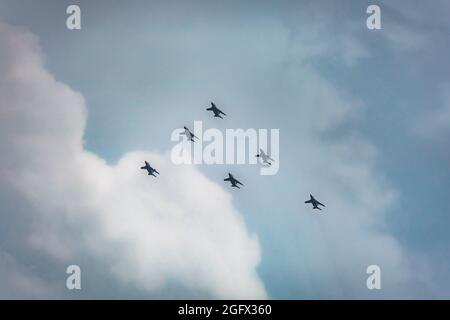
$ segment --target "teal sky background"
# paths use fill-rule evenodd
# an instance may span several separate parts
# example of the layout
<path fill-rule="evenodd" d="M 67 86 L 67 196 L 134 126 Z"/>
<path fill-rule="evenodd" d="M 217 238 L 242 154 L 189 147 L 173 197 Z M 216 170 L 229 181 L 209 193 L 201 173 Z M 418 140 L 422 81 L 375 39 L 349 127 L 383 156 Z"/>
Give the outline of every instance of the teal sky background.
<path fill-rule="evenodd" d="M 262 250 L 262 258 L 258 271 L 270 297 L 278 299 L 325 298 L 449 298 L 450 236 L 450 206 L 447 200 L 450 188 L 450 65 L 448 59 L 450 48 L 450 6 L 449 2 L 391 1 L 79 1 L 0 1 L 0 21 L 27 29 L 39 37 L 47 68 L 55 77 L 83 95 L 88 109 L 88 119 L 84 137 L 86 148 L 114 165 L 125 153 L 136 150 L 149 150 L 163 154 L 169 152 L 174 143 L 169 140 L 172 130 L 201 119 L 205 126 L 219 128 L 280 128 L 280 171 L 276 176 L 262 177 L 255 166 L 201 166 L 200 170 L 211 180 L 220 182 L 228 171 L 234 172 L 246 186 L 241 190 L 231 190 L 234 205 L 243 216 L 248 229 L 258 235 Z M 371 239 L 364 254 L 364 232 L 390 235 L 401 249 L 405 270 L 397 270 L 398 265 L 384 261 L 382 243 Z M 85 291 L 86 297 L 111 295 L 135 297 L 148 296 L 145 292 L 131 291 L 114 283 L 112 291 L 99 279 L 98 288 Z M 379 263 L 383 273 L 383 290 L 367 291 L 365 266 Z M 67 31 L 65 8 L 75 2 L 82 9 L 82 30 Z M 361 238 L 352 238 L 345 226 L 352 223 L 347 218 L 367 209 L 368 224 L 361 227 Z M 379 4 L 382 14 L 382 30 L 366 29 L 366 9 L 369 4 Z M 328 207 L 317 216 L 302 202 L 314 193 Z M 214 100 L 228 115 L 224 121 L 213 119 L 204 109 Z M 176 296 L 169 287 L 168 292 L 152 293 L 152 297 Z M 362 247 L 352 252 L 351 242 L 359 240 Z M 395 281 L 404 273 L 412 276 L 399 284 Z M 348 210 L 348 215 L 340 221 L 341 210 Z"/>

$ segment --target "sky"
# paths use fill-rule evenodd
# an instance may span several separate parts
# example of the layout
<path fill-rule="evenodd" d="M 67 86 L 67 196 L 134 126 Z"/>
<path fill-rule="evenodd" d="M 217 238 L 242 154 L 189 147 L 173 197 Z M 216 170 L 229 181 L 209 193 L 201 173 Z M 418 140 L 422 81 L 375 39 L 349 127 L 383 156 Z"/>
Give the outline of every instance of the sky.
<path fill-rule="evenodd" d="M 0 283 L 0 298 L 4 298 L 271 299 L 448 299 L 450 290 L 450 206 L 446 200 L 450 186 L 450 65 L 447 58 L 450 48 L 450 6 L 447 1 L 336 1 L 112 1 L 0 0 Z M 230 129 L 279 129 L 280 135 L 279 172 L 274 176 L 261 176 L 257 165 L 174 165 L 170 159 L 172 131 L 185 125 L 192 128 L 194 121 L 202 121 L 205 128 Z M 66 290 L 66 267 L 73 264 L 81 267 L 82 290 Z M 81 30 L 66 29 L 66 7 L 77 3 L 81 9 Z M 381 8 L 381 30 L 368 30 L 366 8 L 373 3 Z M 367 266 L 378 265 L 381 271 L 381 290 L 367 290 Z M 162 174 L 154 180 L 138 169 L 146 159 Z M 327 206 L 318 214 L 304 203 L 311 193 Z M 223 120 L 212 117 L 205 109 L 212 100 L 228 115 Z M 237 191 L 222 180 L 231 171 L 245 185 Z"/>

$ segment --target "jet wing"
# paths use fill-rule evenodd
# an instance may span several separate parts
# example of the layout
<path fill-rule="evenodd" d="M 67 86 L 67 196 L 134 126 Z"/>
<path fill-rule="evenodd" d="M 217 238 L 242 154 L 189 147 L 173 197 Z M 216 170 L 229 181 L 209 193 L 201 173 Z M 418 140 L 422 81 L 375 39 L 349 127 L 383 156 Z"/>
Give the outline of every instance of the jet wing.
<path fill-rule="evenodd" d="M 316 201 L 316 205 L 320 205 L 325 207 L 325 205 L 316 200 L 315 203 Z"/>

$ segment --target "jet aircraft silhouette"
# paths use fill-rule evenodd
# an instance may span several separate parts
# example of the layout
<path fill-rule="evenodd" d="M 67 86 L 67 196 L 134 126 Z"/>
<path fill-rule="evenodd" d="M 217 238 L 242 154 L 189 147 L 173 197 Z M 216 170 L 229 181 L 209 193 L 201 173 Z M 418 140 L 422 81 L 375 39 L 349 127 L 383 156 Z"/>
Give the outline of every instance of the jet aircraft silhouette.
<path fill-rule="evenodd" d="M 185 131 L 180 134 L 182 135 L 186 135 L 187 139 L 190 141 L 195 142 L 193 138 L 199 139 L 197 138 L 199 137 L 196 137 L 185 125 L 184 127 Z"/>
<path fill-rule="evenodd" d="M 229 172 L 228 174 L 228 178 L 224 179 L 224 181 L 230 181 L 231 185 L 231 187 L 241 188 L 237 185 L 239 184 L 243 186 L 243 184 L 232 176 Z"/>
<path fill-rule="evenodd" d="M 313 209 L 323 210 L 319 207 L 319 205 L 325 207 L 325 205 L 316 200 L 310 193 L 310 200 L 305 201 L 305 203 L 311 203 L 313 205 Z"/>
<path fill-rule="evenodd" d="M 271 165 L 271 162 L 269 161 L 276 161 L 269 156 L 261 149 L 260 148 L 260 153 L 255 156 L 261 158 L 263 163 L 266 164 Z"/>
<path fill-rule="evenodd" d="M 143 169 L 147 170 L 148 174 L 149 175 L 151 175 L 155 177 L 157 176 L 153 173 L 157 173 L 159 176 L 159 172 L 157 170 L 150 166 L 150 165 L 146 160 L 145 162 L 145 166 L 144 166 L 139 169 Z"/>
<path fill-rule="evenodd" d="M 214 117 L 218 117 L 222 119 L 223 119 L 221 115 L 221 114 L 226 116 L 226 114 L 218 108 L 216 106 L 212 101 L 211 103 L 211 107 L 206 109 L 208 111 L 212 111 L 214 113 Z"/>

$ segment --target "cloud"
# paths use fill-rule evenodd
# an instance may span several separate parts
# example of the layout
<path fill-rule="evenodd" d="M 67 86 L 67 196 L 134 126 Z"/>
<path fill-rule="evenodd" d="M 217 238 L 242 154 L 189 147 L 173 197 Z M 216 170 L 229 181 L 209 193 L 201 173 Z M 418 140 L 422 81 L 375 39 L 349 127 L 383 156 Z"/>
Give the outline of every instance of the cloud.
<path fill-rule="evenodd" d="M 414 266 L 409 265 L 409 255 L 390 232 L 387 223 L 391 206 L 401 195 L 384 176 L 378 165 L 380 150 L 364 137 L 351 129 L 351 123 L 364 115 L 364 104 L 331 84 L 313 69 L 303 64 L 292 64 L 281 82 L 292 86 L 279 86 L 276 92 L 286 100 L 283 105 L 291 120 L 281 133 L 284 138 L 280 156 L 283 162 L 280 168 L 280 174 L 290 181 L 290 189 L 296 194 L 287 200 L 295 206 L 295 218 L 284 216 L 289 221 L 282 224 L 285 234 L 290 234 L 288 251 L 298 258 L 289 258 L 289 264 L 296 266 L 296 276 L 292 277 L 298 288 L 290 290 L 305 291 L 301 296 L 309 298 L 319 297 L 334 298 L 408 298 L 415 295 L 409 289 L 413 281 Z M 376 292 L 367 290 L 365 285 L 367 265 L 380 265 L 383 277 L 383 290 Z M 327 208 L 318 214 L 303 206 L 302 202 L 308 199 L 310 192 L 326 204 Z M 264 100 L 270 99 L 262 94 L 258 105 L 265 109 Z M 271 252 L 264 255 L 269 259 L 276 260 L 276 255 Z M 282 193 L 271 196 L 286 198 Z"/>
<path fill-rule="evenodd" d="M 12 256 L 6 252 L 0 251 L 0 281 L 2 285 L 0 292 L 0 299 L 32 299 L 46 297 L 55 297 L 54 294 L 55 288 L 48 285 L 48 283 L 32 272 L 34 271 L 22 265 Z"/>
<path fill-rule="evenodd" d="M 441 85 L 440 98 L 441 105 L 437 107 L 431 106 L 426 106 L 427 111 L 421 111 L 412 123 L 413 131 L 420 136 L 429 139 L 445 142 L 450 132 L 450 83 Z"/>
<path fill-rule="evenodd" d="M 101 57 L 94 81 L 91 73 L 85 74 L 86 91 L 124 87 L 145 96 L 141 116 L 111 112 L 111 120 L 134 123 L 128 132 L 110 133 L 111 145 L 124 134 L 148 143 L 147 136 L 135 134 L 144 128 L 151 137 L 192 115 L 190 108 L 211 97 L 221 99 L 236 126 L 281 128 L 281 172 L 272 178 L 253 181 L 248 167 L 241 169 L 246 178 L 245 208 L 259 213 L 253 222 L 264 243 L 264 278 L 270 293 L 285 298 L 320 298 L 409 297 L 415 294 L 411 289 L 412 269 L 408 264 L 408 254 L 388 230 L 386 214 L 399 195 L 385 179 L 377 163 L 379 151 L 366 139 L 351 131 L 352 121 L 360 116 L 363 103 L 345 93 L 345 84 L 335 85 L 314 68 L 317 58 L 353 66 L 371 54 L 363 42 L 365 31 L 364 18 L 345 25 L 323 22 L 322 6 L 312 16 L 310 10 L 286 10 L 293 15 L 289 24 L 285 12 L 282 18 L 252 9 L 226 11 L 182 10 L 183 20 L 170 7 L 167 12 L 140 10 L 140 14 L 152 14 L 136 20 L 132 33 L 139 36 L 138 42 L 123 25 L 105 25 L 100 18 L 83 44 Z M 97 156 L 83 150 L 82 141 L 86 117 L 81 96 L 52 78 L 42 67 L 37 42 L 30 34 L 13 32 L 18 46 L 27 47 L 16 53 L 6 45 L 1 52 L 10 53 L 14 73 L 27 75 L 18 80 L 10 75 L 1 82 L 2 96 L 9 97 L 11 109 L 2 116 L 1 152 L 5 154 L 1 187 L 9 192 L 4 201 L 12 206 L 9 225 L 15 228 L 19 225 L 27 240 L 19 249 L 28 253 L 45 252 L 55 259 L 56 270 L 66 270 L 58 265 L 87 255 L 125 288 L 130 287 L 164 296 L 174 280 L 185 289 L 180 297 L 258 297 L 267 295 L 255 271 L 261 257 L 257 240 L 246 232 L 240 217 L 231 206 L 229 195 L 208 180 L 193 167 L 172 167 L 165 155 L 141 151 L 124 154 L 116 165 L 110 166 Z M 368 264 L 381 265 L 383 291 L 370 293 L 365 285 Z M 328 205 L 322 216 L 313 214 L 302 202 L 310 192 Z M 145 157 L 163 174 L 158 179 L 148 178 L 136 169 Z M 85 68 L 92 56 L 78 56 L 78 50 L 69 68 Z M 128 87 L 99 85 L 112 80 L 127 82 Z M 159 123 L 149 128 L 147 119 L 157 112 Z M 123 42 L 112 50 L 110 45 L 120 36 Z M 22 70 L 21 66 L 37 58 L 37 62 Z M 130 46 L 136 46 L 131 59 L 127 59 Z M 135 73 L 143 78 L 133 82 L 129 80 Z M 41 77 L 26 74 L 34 68 Z M 17 217 L 18 202 L 25 206 Z M 108 97 L 113 104 L 118 95 L 112 94 Z M 106 42 L 98 46 L 100 33 Z M 206 21 L 199 17 L 214 17 L 214 21 Z M 9 251 L 17 252 L 16 241 Z M 102 110 L 101 116 L 109 115 L 108 110 Z"/>
<path fill-rule="evenodd" d="M 379 33 L 384 36 L 392 50 L 397 53 L 404 59 L 411 59 L 409 64 L 418 63 L 418 60 L 425 60 L 431 56 L 434 58 L 435 54 L 440 57 L 440 50 L 446 50 L 445 46 L 449 27 L 448 17 L 445 13 L 449 11 L 449 6 L 448 1 L 436 0 L 431 7 L 420 1 L 384 1 L 380 4 L 383 14 L 382 22 L 383 30 Z"/>
<path fill-rule="evenodd" d="M 180 100 L 187 105 L 194 106 L 204 99 L 205 92 L 225 100 L 227 114 L 235 116 L 232 124 L 241 127 L 280 128 L 280 172 L 269 179 L 253 180 L 248 166 L 241 169 L 240 176 L 246 176 L 246 186 L 252 186 L 242 205 L 258 213 L 252 224 L 258 226 L 264 246 L 264 278 L 271 293 L 278 298 L 408 298 L 416 294 L 410 290 L 413 279 L 413 267 L 409 266 L 408 254 L 393 235 L 389 232 L 387 215 L 393 203 L 401 196 L 383 175 L 377 164 L 381 153 L 368 139 L 351 130 L 353 122 L 364 115 L 364 103 L 345 91 L 345 84 L 336 85 L 324 77 L 311 61 L 316 52 L 326 58 L 328 50 L 309 46 L 323 37 L 321 33 L 306 43 L 290 37 L 291 31 L 278 21 L 267 19 L 265 26 L 242 28 L 234 32 L 224 28 L 210 28 L 209 32 L 194 30 L 190 33 L 181 27 L 165 34 L 164 39 L 155 40 L 159 47 L 170 47 L 175 52 L 190 52 L 176 55 L 176 60 L 155 58 L 151 61 L 163 61 L 169 66 L 161 73 L 152 73 L 149 83 L 172 73 L 174 81 L 158 83 L 158 91 L 162 98 L 154 103 L 173 113 L 172 107 Z M 366 287 L 366 267 L 372 264 L 380 265 L 382 272 L 383 290 L 379 292 L 369 291 Z M 310 192 L 328 205 L 322 214 L 315 214 L 303 204 Z M 231 33 L 253 40 L 241 49 L 241 39 L 230 38 Z M 256 42 L 260 30 L 270 30 L 260 42 Z M 331 45 L 328 54 L 334 57 L 339 49 Z M 176 40 L 191 35 L 193 41 L 182 43 Z M 349 57 L 350 65 L 357 63 L 362 57 Z M 211 46 L 207 53 L 202 53 L 204 42 Z M 347 54 L 345 49 L 337 55 L 339 59 Z M 273 51 L 261 50 L 266 43 Z M 304 25 L 303 30 L 316 30 Z M 203 61 L 199 68 L 197 60 Z"/>
<path fill-rule="evenodd" d="M 0 257 L 0 269 L 20 280 L 12 281 L 10 286 L 40 288 L 47 282 L 49 288 L 64 287 L 65 282 L 55 283 L 64 277 L 65 267 L 69 264 L 81 264 L 88 256 L 107 268 L 104 273 L 119 283 L 158 297 L 158 292 L 164 292 L 171 298 L 170 287 L 174 285 L 193 297 L 232 298 L 267 298 L 266 291 L 256 271 L 261 255 L 258 239 L 248 232 L 241 216 L 233 207 L 231 195 L 209 180 L 193 166 L 174 166 L 168 156 L 154 152 L 138 151 L 125 154 L 114 166 L 107 165 L 103 159 L 83 148 L 83 137 L 87 116 L 83 96 L 57 80 L 45 69 L 37 38 L 28 32 L 0 23 L 0 154 L 0 186 L 2 193 L 2 218 L 10 231 L 2 235 L 3 248 L 7 253 Z M 3 266 L 17 260 L 24 266 L 35 266 L 34 276 L 16 276 Z M 162 174 L 157 178 L 149 177 L 139 168 L 145 158 Z M 47 298 L 51 294 L 43 290 L 41 295 Z M 57 295 L 64 296 L 60 288 Z"/>

